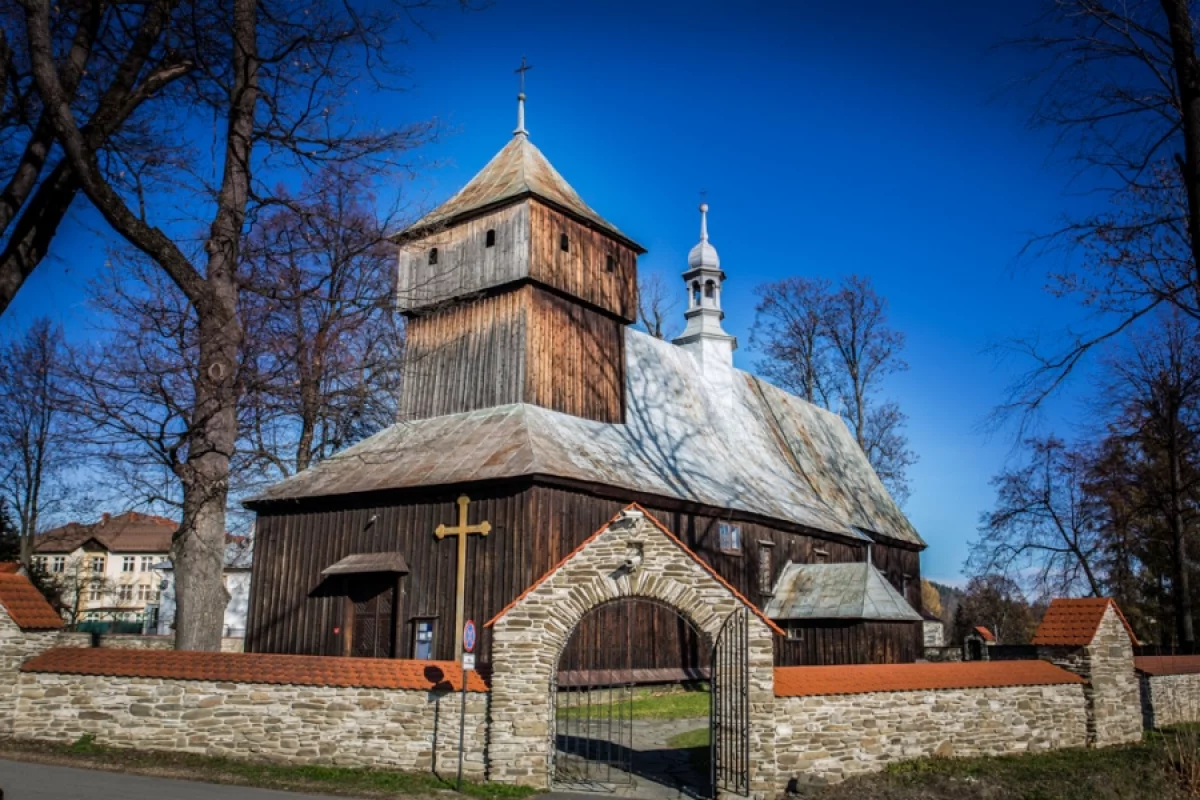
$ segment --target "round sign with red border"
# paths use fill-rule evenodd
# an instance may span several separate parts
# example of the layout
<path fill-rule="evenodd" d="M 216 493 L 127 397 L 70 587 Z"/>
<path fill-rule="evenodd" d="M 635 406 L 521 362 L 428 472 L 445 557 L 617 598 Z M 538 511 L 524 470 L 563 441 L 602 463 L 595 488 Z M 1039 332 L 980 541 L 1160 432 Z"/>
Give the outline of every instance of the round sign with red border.
<path fill-rule="evenodd" d="M 463 645 L 464 651 L 469 652 L 473 651 L 476 643 L 476 627 L 473 620 L 467 620 L 464 626 L 463 635 Z"/>

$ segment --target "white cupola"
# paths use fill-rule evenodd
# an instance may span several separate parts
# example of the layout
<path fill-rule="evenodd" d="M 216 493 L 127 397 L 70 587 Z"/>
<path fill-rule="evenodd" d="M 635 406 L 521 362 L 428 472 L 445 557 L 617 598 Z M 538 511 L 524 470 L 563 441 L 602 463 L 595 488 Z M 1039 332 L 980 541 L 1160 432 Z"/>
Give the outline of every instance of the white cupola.
<path fill-rule="evenodd" d="M 701 217 L 700 241 L 691 249 L 688 258 L 688 268 L 683 274 L 688 296 L 685 331 L 673 342 L 694 355 L 703 367 L 716 363 L 732 366 L 732 355 L 737 345 L 736 338 L 726 333 L 722 328 L 721 289 L 725 274 L 721 269 L 719 256 L 714 246 L 709 242 L 707 227 L 708 204 L 700 204 Z"/>

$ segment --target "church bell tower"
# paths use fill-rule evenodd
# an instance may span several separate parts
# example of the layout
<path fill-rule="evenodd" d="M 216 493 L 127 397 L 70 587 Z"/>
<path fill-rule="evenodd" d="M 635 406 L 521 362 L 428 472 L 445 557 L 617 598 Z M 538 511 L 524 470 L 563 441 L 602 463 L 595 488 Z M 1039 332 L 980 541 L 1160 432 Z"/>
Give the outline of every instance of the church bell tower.
<path fill-rule="evenodd" d="M 509 143 L 457 194 L 401 234 L 396 303 L 408 322 L 400 420 L 404 421 L 465 412 L 514 403 L 527 403 L 602 422 L 623 423 L 625 400 L 624 326 L 636 321 L 636 258 L 646 251 L 593 211 L 531 142 L 524 121 L 524 91 L 518 95 L 518 125 Z"/>

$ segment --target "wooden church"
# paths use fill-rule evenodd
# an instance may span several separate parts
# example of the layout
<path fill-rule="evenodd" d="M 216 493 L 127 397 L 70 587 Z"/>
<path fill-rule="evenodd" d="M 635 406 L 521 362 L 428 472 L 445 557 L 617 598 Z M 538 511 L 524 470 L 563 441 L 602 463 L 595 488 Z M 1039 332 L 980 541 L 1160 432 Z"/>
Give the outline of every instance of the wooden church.
<path fill-rule="evenodd" d="M 398 237 L 397 306 L 408 322 L 401 418 L 388 429 L 271 488 L 247 504 L 257 512 L 256 547 L 246 643 L 247 651 L 448 660 L 459 652 L 462 619 L 490 619 L 629 502 L 638 502 L 787 632 L 775 647 L 781 665 L 905 662 L 921 654 L 920 553 L 925 544 L 890 497 L 841 419 L 732 366 L 735 339 L 722 329 L 721 288 L 725 275 L 707 233 L 707 206 L 701 206 L 701 232 L 683 273 L 688 302 L 685 333 L 670 343 L 635 330 L 638 244 L 589 207 L 534 145 L 524 127 L 524 95 L 513 138 L 463 189 Z M 671 610 L 647 607 L 630 624 L 633 666 L 647 670 L 703 666 L 705 647 Z M 481 630 L 480 660 L 490 660 L 488 630 Z M 601 619 L 590 636 L 599 643 L 607 636 Z"/>

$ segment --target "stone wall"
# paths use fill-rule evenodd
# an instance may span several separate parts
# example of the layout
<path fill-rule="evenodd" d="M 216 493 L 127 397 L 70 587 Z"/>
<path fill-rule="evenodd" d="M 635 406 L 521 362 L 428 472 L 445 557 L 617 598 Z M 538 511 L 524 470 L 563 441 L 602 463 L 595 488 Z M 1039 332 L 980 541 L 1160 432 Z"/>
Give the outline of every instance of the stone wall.
<path fill-rule="evenodd" d="M 174 650 L 174 635 L 102 634 L 99 638 L 99 646 L 103 648 L 141 650 Z M 244 639 L 239 637 L 223 637 L 221 641 L 221 652 L 235 653 L 244 651 Z M 72 646 L 90 646 L 86 641 L 82 644 Z M 89 634 L 78 634 L 82 636 L 89 636 Z"/>
<path fill-rule="evenodd" d="M 489 624 L 493 625 L 492 719 L 489 749 L 492 781 L 548 788 L 551 778 L 551 761 L 554 726 L 552 687 L 560 656 L 572 631 L 588 611 L 603 603 L 630 597 L 654 598 L 675 609 L 710 639 L 715 638 L 725 620 L 747 603 L 694 556 L 672 534 L 641 513 L 621 517 L 597 533 Z M 775 770 L 773 632 L 765 621 L 752 614 L 748 639 L 751 760 L 750 793 L 759 799 L 775 795 Z M 622 565 L 630 558 L 646 567 L 627 569 Z"/>
<path fill-rule="evenodd" d="M 852 775 L 881 770 L 890 762 L 933 756 L 995 755 L 1084 746 L 1087 740 L 1087 714 L 1082 684 L 1067 684 L 905 692 L 878 692 L 851 695 L 778 698 L 777 705 L 777 744 L 780 792 L 808 783 L 836 783 Z"/>
<path fill-rule="evenodd" d="M 29 659 L 51 648 L 59 645 L 65 635 L 59 631 L 22 631 L 4 611 L 0 608 L 0 737 L 10 735 L 16 707 L 16 693 L 20 666 Z"/>
<path fill-rule="evenodd" d="M 1200 674 L 1160 675 L 1143 675 L 1139 676 L 1142 697 L 1143 723 L 1145 728 L 1159 728 L 1173 725 L 1200 721 Z"/>
<path fill-rule="evenodd" d="M 15 722 L 10 733 L 16 738 L 69 742 L 89 733 L 105 745 L 295 763 L 323 763 L 437 772 L 452 776 L 456 770 L 461 692 L 453 692 L 238 683 L 23 672 L 18 679 Z M 464 774 L 474 779 L 484 778 L 488 694 L 468 691 Z"/>

